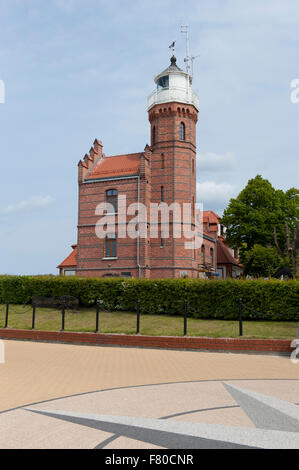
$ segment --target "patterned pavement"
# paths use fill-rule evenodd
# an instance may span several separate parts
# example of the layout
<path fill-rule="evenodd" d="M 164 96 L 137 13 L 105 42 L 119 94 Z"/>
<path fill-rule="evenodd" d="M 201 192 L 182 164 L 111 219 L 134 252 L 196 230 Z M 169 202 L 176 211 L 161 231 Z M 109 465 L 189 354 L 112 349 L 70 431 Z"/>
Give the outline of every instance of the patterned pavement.
<path fill-rule="evenodd" d="M 250 448 L 299 448 L 299 364 L 294 364 L 286 357 L 254 355 L 84 346 L 5 341 L 6 362 L 0 365 L 0 448 L 85 448 L 109 449 Z"/>

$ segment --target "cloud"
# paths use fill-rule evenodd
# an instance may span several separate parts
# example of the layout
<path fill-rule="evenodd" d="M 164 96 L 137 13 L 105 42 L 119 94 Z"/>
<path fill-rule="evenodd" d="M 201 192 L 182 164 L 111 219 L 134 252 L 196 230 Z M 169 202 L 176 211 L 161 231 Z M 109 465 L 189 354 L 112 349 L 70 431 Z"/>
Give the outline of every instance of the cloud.
<path fill-rule="evenodd" d="M 197 183 L 198 201 L 203 202 L 206 209 L 210 209 L 214 208 L 218 209 L 224 209 L 230 199 L 233 195 L 235 191 L 234 186 L 228 183 L 217 183 L 213 181 L 207 181 L 202 183 L 199 182 Z"/>
<path fill-rule="evenodd" d="M 219 154 L 211 152 L 207 152 L 199 156 L 198 162 L 198 166 L 199 170 L 204 171 L 211 171 L 216 172 L 221 171 L 226 171 L 230 170 L 234 168 L 236 163 L 236 159 L 234 153 L 230 152 Z"/>
<path fill-rule="evenodd" d="M 46 196 L 41 196 L 33 197 L 27 200 L 24 200 L 14 204 L 9 205 L 4 209 L 1 212 L 4 214 L 18 213 L 32 210 L 32 209 L 45 207 L 51 204 L 55 201 L 53 197 L 48 195 Z"/>

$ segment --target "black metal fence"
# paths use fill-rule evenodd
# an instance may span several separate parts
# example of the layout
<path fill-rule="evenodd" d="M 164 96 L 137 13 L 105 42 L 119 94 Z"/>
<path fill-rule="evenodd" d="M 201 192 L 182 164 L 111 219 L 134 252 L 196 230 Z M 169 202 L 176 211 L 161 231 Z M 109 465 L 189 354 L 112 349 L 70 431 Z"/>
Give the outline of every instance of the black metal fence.
<path fill-rule="evenodd" d="M 204 318 L 208 316 L 208 312 L 202 312 L 197 307 L 196 311 L 189 305 L 187 299 L 180 299 L 176 301 L 176 308 L 178 313 L 182 318 L 182 334 L 187 337 L 188 333 L 188 322 L 189 318 L 194 316 L 194 312 L 198 316 L 203 315 L 199 318 Z M 50 302 L 56 313 L 60 310 L 61 316 L 61 327 L 60 331 L 65 331 L 67 322 L 67 313 L 70 311 L 78 313 L 77 308 L 79 304 L 77 300 L 71 297 L 64 296 L 56 300 L 56 304 Z M 35 330 L 36 326 L 37 308 L 48 308 L 46 303 L 42 300 L 35 298 L 31 305 L 26 304 L 21 307 L 22 313 L 27 313 L 32 310 L 31 330 Z M 243 329 L 244 310 L 257 314 L 260 313 L 250 308 L 240 297 L 236 306 L 238 313 L 239 337 L 243 336 Z M 109 312 L 111 311 L 105 308 L 103 301 L 99 300 L 95 300 L 95 333 L 100 333 L 101 316 L 101 312 Z M 5 305 L 0 306 L 0 322 L 4 324 L 5 329 L 9 328 L 9 320 L 12 307 L 8 301 Z M 140 334 L 142 321 L 142 313 L 146 314 L 151 312 L 143 311 L 142 301 L 138 299 L 136 301 L 136 335 Z M 1 318 L 3 315 L 3 321 Z"/>

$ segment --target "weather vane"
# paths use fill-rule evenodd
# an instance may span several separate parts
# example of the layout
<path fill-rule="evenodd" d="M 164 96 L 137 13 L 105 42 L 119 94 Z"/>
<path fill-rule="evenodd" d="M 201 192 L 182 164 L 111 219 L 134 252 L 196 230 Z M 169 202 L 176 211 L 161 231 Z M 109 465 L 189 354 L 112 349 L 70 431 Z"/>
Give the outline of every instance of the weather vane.
<path fill-rule="evenodd" d="M 169 49 L 173 50 L 172 51 L 173 56 L 175 53 L 175 45 L 176 41 L 173 41 L 171 45 L 170 44 Z"/>

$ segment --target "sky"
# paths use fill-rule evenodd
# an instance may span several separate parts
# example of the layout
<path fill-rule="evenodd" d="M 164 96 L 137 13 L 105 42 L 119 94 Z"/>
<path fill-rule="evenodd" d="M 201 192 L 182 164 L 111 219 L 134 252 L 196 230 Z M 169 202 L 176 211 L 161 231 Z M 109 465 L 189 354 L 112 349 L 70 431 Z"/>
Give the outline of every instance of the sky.
<path fill-rule="evenodd" d="M 198 156 L 197 160 L 198 188 L 198 202 L 203 202 L 205 209 L 212 209 L 221 214 L 231 198 L 237 196 L 249 179 L 259 174 L 270 180 L 274 187 L 284 189 L 298 186 L 299 104 L 291 103 L 291 81 L 299 77 L 299 1 L 292 0 L 109 0 L 0 0 L 0 83 L 5 84 L 5 102 L 0 104 L 0 154 L 1 158 L 0 213 L 0 274 L 32 274 L 57 273 L 56 266 L 70 253 L 70 246 L 77 240 L 77 163 L 89 150 L 96 137 L 103 142 L 105 155 L 140 152 L 150 140 L 147 112 L 147 98 L 154 88 L 154 77 L 169 65 L 170 45 L 176 39 L 177 64 L 184 69 L 185 41 L 180 29 L 181 24 L 189 24 L 191 51 L 195 57 L 193 89 L 199 94 L 200 108 L 197 129 Z"/>

